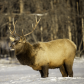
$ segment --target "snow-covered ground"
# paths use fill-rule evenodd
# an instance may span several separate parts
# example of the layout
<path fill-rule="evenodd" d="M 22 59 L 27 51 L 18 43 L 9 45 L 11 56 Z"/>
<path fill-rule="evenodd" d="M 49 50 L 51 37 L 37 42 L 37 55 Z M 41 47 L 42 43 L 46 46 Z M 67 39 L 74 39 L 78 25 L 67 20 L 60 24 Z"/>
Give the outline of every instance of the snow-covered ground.
<path fill-rule="evenodd" d="M 29 66 L 25 66 L 17 64 L 9 64 L 9 61 L 7 60 L 0 60 L 0 84 L 84 84 L 84 58 L 75 58 L 73 68 L 74 73 L 74 77 L 70 78 L 72 77 L 61 77 L 61 73 L 60 73 L 59 69 L 50 69 L 49 72 L 49 77 L 47 78 L 41 78 L 39 72 L 34 70 L 30 67 Z"/>

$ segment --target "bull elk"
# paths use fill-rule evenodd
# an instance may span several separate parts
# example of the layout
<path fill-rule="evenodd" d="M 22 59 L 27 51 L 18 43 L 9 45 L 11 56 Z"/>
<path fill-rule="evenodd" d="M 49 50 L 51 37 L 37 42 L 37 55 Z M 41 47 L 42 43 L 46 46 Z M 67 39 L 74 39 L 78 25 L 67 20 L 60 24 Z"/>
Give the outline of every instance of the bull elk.
<path fill-rule="evenodd" d="M 27 65 L 31 67 L 35 70 L 39 71 L 41 75 L 41 77 L 46 78 L 44 77 L 48 77 L 48 69 L 52 69 L 59 68 L 61 73 L 63 77 L 73 77 L 73 63 L 76 52 L 76 45 L 71 40 L 67 39 L 59 39 L 48 42 L 39 42 L 35 44 L 32 45 L 28 42 L 26 42 L 25 37 L 26 36 L 32 33 L 35 29 L 40 20 L 39 18 L 38 22 L 36 19 L 36 23 L 35 26 L 31 32 L 25 35 L 19 37 L 21 38 L 18 40 L 12 39 L 15 41 L 12 41 L 16 44 L 13 45 L 12 43 L 12 48 L 16 49 L 15 50 L 16 56 L 19 61 L 22 65 Z M 12 32 L 10 28 L 11 35 L 12 34 L 14 34 L 15 28 L 15 26 L 13 31 Z"/>

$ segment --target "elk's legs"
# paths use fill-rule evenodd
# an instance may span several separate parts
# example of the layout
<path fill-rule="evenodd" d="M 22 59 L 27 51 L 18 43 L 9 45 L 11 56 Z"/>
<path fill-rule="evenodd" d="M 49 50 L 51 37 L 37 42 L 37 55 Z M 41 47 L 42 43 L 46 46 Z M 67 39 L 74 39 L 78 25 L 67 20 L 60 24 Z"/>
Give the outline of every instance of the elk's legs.
<path fill-rule="evenodd" d="M 66 67 L 69 77 L 73 77 L 73 74 L 72 65 L 67 65 L 66 63 Z"/>
<path fill-rule="evenodd" d="M 64 63 L 60 68 L 60 71 L 62 75 L 62 77 L 68 77 L 68 74 Z"/>
<path fill-rule="evenodd" d="M 65 66 L 69 77 L 73 77 L 73 71 L 72 67 L 73 65 L 73 61 L 65 60 Z"/>
<path fill-rule="evenodd" d="M 46 66 L 42 66 L 42 70 L 39 70 L 40 73 L 42 78 L 44 78 L 48 77 L 48 65 L 44 65 Z"/>

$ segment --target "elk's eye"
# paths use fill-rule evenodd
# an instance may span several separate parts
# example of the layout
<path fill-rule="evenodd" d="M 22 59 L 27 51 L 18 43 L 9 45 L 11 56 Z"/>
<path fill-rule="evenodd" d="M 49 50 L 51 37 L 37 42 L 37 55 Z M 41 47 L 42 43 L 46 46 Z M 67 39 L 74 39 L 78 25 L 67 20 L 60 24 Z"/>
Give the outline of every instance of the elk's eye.
<path fill-rule="evenodd" d="M 14 42 L 16 43 L 18 41 L 15 40 Z"/>
<path fill-rule="evenodd" d="M 15 43 L 16 44 L 18 44 L 17 40 Z"/>

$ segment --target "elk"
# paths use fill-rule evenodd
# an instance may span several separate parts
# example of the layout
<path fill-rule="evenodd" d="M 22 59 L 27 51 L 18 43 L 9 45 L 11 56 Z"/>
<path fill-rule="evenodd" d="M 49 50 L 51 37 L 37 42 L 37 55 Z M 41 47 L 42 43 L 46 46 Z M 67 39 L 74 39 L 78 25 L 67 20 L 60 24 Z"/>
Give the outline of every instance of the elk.
<path fill-rule="evenodd" d="M 31 67 L 35 70 L 39 71 L 41 75 L 41 77 L 46 78 L 44 77 L 48 77 L 49 73 L 48 70 L 51 69 L 59 68 L 62 75 L 62 77 L 73 77 L 73 63 L 76 52 L 76 45 L 71 40 L 67 39 L 60 39 L 54 40 L 47 42 L 40 42 L 33 44 L 33 45 L 28 42 L 26 42 L 25 36 L 29 35 L 30 34 L 34 31 L 40 20 L 39 18 L 38 22 L 36 19 L 36 23 L 35 26 L 31 32 L 22 36 L 21 35 L 19 40 L 15 40 L 15 37 L 13 43 L 11 46 L 13 46 L 11 47 L 15 49 L 16 56 L 19 61 L 22 65 L 27 65 Z M 12 32 L 10 28 L 10 31 L 13 36 L 14 35 L 15 27 L 13 31 Z M 23 31 L 22 32 L 23 34 Z"/>

